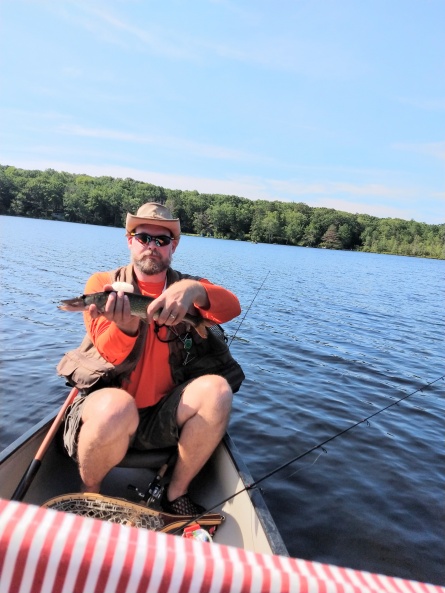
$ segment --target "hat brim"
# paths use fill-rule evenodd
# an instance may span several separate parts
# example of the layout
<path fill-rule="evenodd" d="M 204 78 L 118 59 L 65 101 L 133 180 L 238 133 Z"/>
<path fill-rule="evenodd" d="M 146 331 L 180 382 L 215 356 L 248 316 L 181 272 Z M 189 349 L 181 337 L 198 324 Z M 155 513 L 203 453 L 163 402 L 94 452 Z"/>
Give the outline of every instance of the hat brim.
<path fill-rule="evenodd" d="M 126 223 L 125 227 L 127 232 L 129 233 L 133 232 L 136 227 L 140 225 L 149 224 L 163 227 L 169 229 L 175 239 L 179 239 L 180 235 L 180 223 L 179 219 L 166 220 L 157 218 L 145 217 L 139 217 L 128 213 L 126 219 Z"/>

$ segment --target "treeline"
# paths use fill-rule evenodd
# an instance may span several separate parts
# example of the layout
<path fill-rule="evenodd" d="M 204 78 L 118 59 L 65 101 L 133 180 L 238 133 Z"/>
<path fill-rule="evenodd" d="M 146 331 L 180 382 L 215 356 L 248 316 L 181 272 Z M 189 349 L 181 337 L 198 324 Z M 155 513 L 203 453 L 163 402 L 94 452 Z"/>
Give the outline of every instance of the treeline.
<path fill-rule="evenodd" d="M 164 202 L 180 219 L 183 232 L 213 237 L 271 243 L 394 254 L 445 259 L 445 224 L 436 225 L 389 218 L 383 219 L 368 215 L 348 213 L 327 208 L 311 207 L 303 203 L 253 200 L 231 195 L 204 194 L 193 191 L 172 190 L 127 178 L 99 177 L 46 170 L 26 170 L 0 165 L 0 214 L 69 221 L 109 226 L 123 226 L 127 211 L 135 213 L 141 204 L 150 201 Z"/>

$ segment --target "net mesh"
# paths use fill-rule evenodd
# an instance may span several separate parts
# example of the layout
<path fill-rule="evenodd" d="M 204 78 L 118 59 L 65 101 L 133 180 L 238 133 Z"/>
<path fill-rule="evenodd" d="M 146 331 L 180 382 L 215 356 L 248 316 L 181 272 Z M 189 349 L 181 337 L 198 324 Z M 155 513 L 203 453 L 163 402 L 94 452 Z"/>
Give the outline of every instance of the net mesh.
<path fill-rule="evenodd" d="M 154 531 L 171 532 L 181 528 L 193 521 L 193 516 L 179 516 L 161 512 L 148 507 L 121 499 L 103 496 L 99 494 L 87 493 L 75 493 L 55 497 L 45 502 L 42 506 L 58 511 L 66 512 L 123 525 L 146 529 Z M 201 526 L 218 526 L 225 519 L 222 515 L 208 513 L 198 520 Z"/>
<path fill-rule="evenodd" d="M 103 497 L 99 498 L 86 496 L 73 496 L 58 497 L 47 502 L 44 506 L 60 511 L 97 519 L 114 523 L 157 531 L 161 531 L 165 526 L 165 522 L 162 517 L 161 513 L 156 513 L 147 508 L 116 499 L 111 499 Z"/>

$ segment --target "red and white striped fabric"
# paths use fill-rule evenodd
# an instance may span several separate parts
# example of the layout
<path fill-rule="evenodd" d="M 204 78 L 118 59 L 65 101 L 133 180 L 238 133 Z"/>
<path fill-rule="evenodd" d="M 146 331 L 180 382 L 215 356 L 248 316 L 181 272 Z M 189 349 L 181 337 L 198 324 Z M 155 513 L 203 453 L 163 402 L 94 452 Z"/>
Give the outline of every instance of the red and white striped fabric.
<path fill-rule="evenodd" d="M 208 544 L 180 537 L 117 525 L 15 502 L 0 500 L 0 593 L 233 593 L 257 592 L 344 593 L 445 593 L 445 588 L 437 586 L 290 558 L 258 554 L 216 544 Z"/>

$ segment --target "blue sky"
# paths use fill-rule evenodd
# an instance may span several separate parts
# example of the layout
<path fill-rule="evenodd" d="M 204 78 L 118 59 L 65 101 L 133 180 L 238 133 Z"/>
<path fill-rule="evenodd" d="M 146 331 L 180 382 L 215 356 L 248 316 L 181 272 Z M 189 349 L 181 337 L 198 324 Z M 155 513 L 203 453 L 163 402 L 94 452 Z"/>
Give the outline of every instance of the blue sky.
<path fill-rule="evenodd" d="M 397 217 L 431 223 L 445 223 L 445 116 L 445 0 L 437 0 L 53 0 L 0 0 L 0 164 L 138 179 L 165 187 L 237 195 L 252 199 L 291 201 L 384 217 Z"/>

